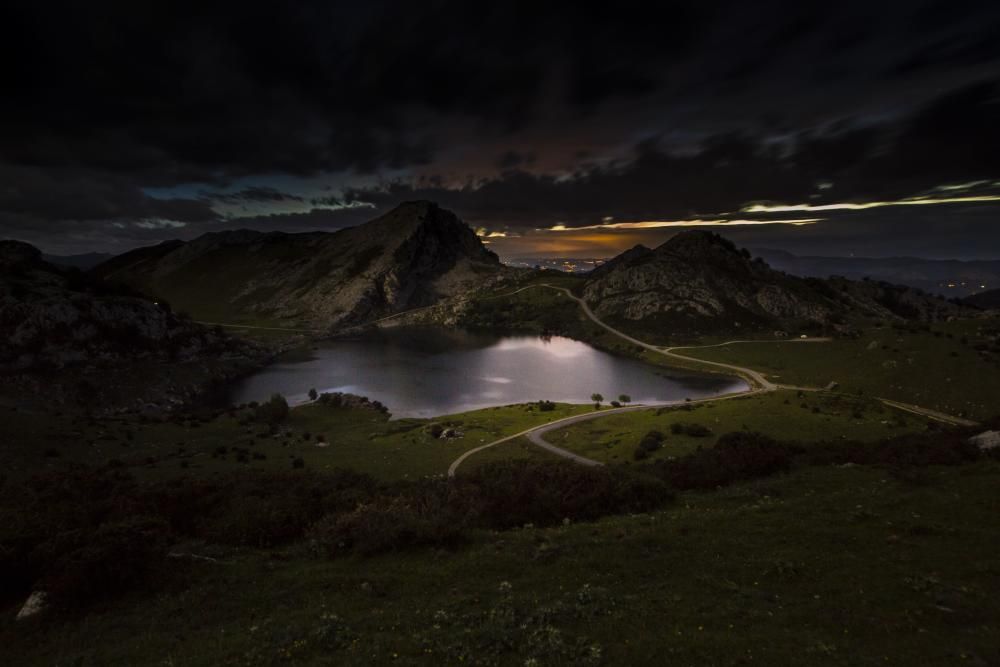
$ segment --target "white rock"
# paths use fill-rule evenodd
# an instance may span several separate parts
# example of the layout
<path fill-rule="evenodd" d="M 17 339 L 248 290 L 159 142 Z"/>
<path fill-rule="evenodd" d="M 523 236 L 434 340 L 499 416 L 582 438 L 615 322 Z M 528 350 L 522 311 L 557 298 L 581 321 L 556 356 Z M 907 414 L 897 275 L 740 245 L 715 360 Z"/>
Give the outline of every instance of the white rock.
<path fill-rule="evenodd" d="M 47 593 L 40 591 L 36 591 L 31 593 L 17 615 L 15 620 L 23 620 L 36 615 L 44 611 L 47 607 Z"/>

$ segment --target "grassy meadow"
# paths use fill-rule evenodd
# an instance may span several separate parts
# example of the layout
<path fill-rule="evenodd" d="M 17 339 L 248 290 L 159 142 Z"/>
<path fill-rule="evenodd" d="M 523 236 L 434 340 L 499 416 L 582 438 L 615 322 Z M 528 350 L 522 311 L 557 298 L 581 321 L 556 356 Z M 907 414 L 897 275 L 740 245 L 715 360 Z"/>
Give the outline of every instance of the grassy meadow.
<path fill-rule="evenodd" d="M 986 461 L 962 466 L 925 468 L 916 478 L 873 467 L 813 467 L 712 492 L 686 492 L 661 511 L 551 527 L 479 533 L 458 549 L 425 549 L 368 557 L 316 558 L 305 544 L 267 551 L 187 545 L 214 560 L 174 562 L 172 576 L 154 592 L 140 591 L 90 609 L 15 624 L 6 612 L 0 621 L 0 645 L 9 665 L 114 664 L 197 665 L 339 664 L 471 665 L 986 665 L 1000 662 L 1000 598 L 1000 563 L 995 550 L 1000 537 L 1000 464 Z"/>
<path fill-rule="evenodd" d="M 821 392 L 781 391 L 703 403 L 625 413 L 575 424 L 547 433 L 545 438 L 553 444 L 607 464 L 631 463 L 638 443 L 646 433 L 656 430 L 665 435 L 663 446 L 650 454 L 650 459 L 673 458 L 686 455 L 700 447 L 712 447 L 721 435 L 736 431 L 755 431 L 783 440 L 810 443 L 836 439 L 871 441 L 926 429 L 927 420 L 911 414 L 889 408 L 871 399 L 847 397 Z M 688 423 L 703 426 L 710 432 L 698 436 L 673 430 Z"/>
<path fill-rule="evenodd" d="M 1000 366 L 996 352 L 990 353 L 1000 321 L 981 319 L 934 324 L 931 330 L 887 327 L 865 329 L 858 338 L 838 338 L 828 343 L 743 343 L 711 348 L 678 350 L 686 356 L 747 366 L 764 373 L 774 382 L 799 386 L 823 387 L 836 381 L 839 391 L 851 394 L 884 397 L 954 415 L 982 419 L 994 416 L 1000 409 Z"/>

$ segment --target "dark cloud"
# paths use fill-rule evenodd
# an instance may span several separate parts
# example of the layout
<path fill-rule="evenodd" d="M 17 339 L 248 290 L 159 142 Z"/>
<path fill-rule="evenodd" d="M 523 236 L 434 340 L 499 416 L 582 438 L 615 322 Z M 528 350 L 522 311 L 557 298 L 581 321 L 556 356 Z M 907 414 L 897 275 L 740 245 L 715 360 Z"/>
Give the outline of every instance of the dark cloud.
<path fill-rule="evenodd" d="M 336 228 L 374 215 L 373 208 L 344 208 L 352 202 L 367 201 L 382 210 L 401 199 L 434 198 L 476 221 L 525 227 L 550 223 L 589 224 L 605 216 L 638 219 L 737 209 L 747 201 L 902 196 L 957 179 L 1000 178 L 996 85 L 987 74 L 1000 63 L 1000 10 L 995 3 L 845 0 L 827 7 L 783 0 L 590 4 L 518 0 L 483 5 L 456 0 L 262 3 L 210 0 L 193 5 L 162 0 L 135 2 L 12 1 L 0 8 L 0 57 L 7 66 L 0 87 L 0 233 L 51 243 L 114 244 L 229 226 Z M 335 174 L 334 190 L 288 183 L 319 183 Z M 819 181 L 835 184 L 817 192 Z"/>
<path fill-rule="evenodd" d="M 291 201 L 298 202 L 304 201 L 302 197 L 297 195 L 281 191 L 271 187 L 261 186 L 254 186 L 233 193 L 215 194 L 206 194 L 206 198 L 218 201 L 232 204 L 249 202 L 287 202 Z"/>
<path fill-rule="evenodd" d="M 535 162 L 535 156 L 529 152 L 525 154 L 511 150 L 507 150 L 497 160 L 497 167 L 501 170 L 507 170 L 524 165 L 529 165 Z"/>
<path fill-rule="evenodd" d="M 1000 115 L 999 85 L 988 81 L 943 96 L 903 120 L 886 124 L 861 126 L 848 121 L 822 131 L 803 133 L 787 143 L 773 144 L 748 134 L 730 133 L 707 138 L 696 153 L 674 154 L 656 140 L 641 141 L 623 160 L 580 170 L 570 176 L 538 174 L 519 169 L 507 170 L 492 179 L 474 181 L 460 187 L 399 181 L 376 187 L 347 190 L 347 200 L 369 202 L 383 209 L 405 200 L 430 199 L 442 202 L 477 224 L 501 224 L 518 227 L 539 227 L 560 223 L 570 226 L 594 225 L 607 215 L 623 221 L 687 218 L 736 211 L 754 201 L 815 204 L 892 199 L 913 196 L 943 184 L 994 178 L 1000 174 Z"/>

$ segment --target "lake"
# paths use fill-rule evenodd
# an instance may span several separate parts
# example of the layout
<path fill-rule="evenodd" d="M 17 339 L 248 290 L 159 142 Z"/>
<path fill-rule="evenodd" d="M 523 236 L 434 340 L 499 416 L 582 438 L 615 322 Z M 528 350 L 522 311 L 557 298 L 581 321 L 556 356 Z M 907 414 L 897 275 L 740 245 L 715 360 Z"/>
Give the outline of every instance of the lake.
<path fill-rule="evenodd" d="M 710 375 L 699 375 L 654 367 L 634 360 L 606 353 L 587 344 L 564 337 L 501 336 L 452 330 L 399 328 L 376 332 L 363 337 L 322 342 L 307 359 L 280 360 L 236 384 L 229 400 L 235 404 L 264 400 L 274 393 L 284 394 L 292 404 L 304 402 L 311 387 L 321 392 L 344 392 L 366 396 L 386 405 L 394 417 L 430 417 L 541 399 L 573 403 L 589 402 L 591 393 L 601 393 L 608 402 L 624 392 L 636 403 L 656 403 L 711 396 L 747 388 L 741 379 Z"/>

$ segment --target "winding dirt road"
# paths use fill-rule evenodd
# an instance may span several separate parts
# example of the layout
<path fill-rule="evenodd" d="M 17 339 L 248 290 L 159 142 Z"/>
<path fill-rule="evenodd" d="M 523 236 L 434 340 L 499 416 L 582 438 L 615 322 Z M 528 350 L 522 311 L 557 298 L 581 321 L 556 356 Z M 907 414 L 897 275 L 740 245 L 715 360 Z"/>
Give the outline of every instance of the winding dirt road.
<path fill-rule="evenodd" d="M 531 288 L 544 287 L 562 292 L 577 303 L 590 320 L 619 337 L 645 349 L 672 358 L 718 368 L 744 379 L 748 384 L 747 390 L 691 401 L 674 401 L 654 404 L 634 405 L 606 409 L 563 418 L 527 429 L 523 431 L 474 448 L 464 453 L 451 464 L 447 476 L 453 477 L 459 467 L 466 459 L 479 452 L 523 436 L 527 437 L 532 443 L 546 450 L 588 466 L 598 466 L 602 463 L 558 447 L 546 441 L 543 436 L 550 431 L 577 423 L 624 412 L 699 402 L 714 401 L 777 390 L 778 386 L 770 382 L 761 374 L 753 369 L 717 362 L 704 361 L 672 352 L 681 347 L 662 348 L 637 339 L 605 323 L 596 316 L 585 301 L 573 295 L 568 289 L 547 284 L 541 284 L 525 287 L 501 296 L 509 296 Z"/>
<path fill-rule="evenodd" d="M 543 283 L 528 286 L 500 296 L 511 296 L 528 289 L 543 287 L 559 291 L 576 302 L 591 321 L 624 340 L 652 352 L 675 359 L 703 366 L 709 366 L 739 377 L 748 383 L 748 390 L 695 400 L 689 403 L 709 402 L 774 391 L 780 389 L 812 391 L 821 391 L 831 388 L 803 387 L 776 384 L 754 369 L 718 362 L 705 360 L 678 354 L 675 350 L 712 348 L 734 344 L 755 343 L 823 343 L 833 339 L 827 338 L 788 339 L 771 341 L 751 340 L 737 340 L 702 346 L 685 346 L 659 347 L 637 339 L 609 325 L 598 318 L 584 300 L 575 296 L 566 288 Z M 679 405 L 690 401 L 672 401 L 664 403 L 637 405 L 606 409 L 563 418 L 527 429 L 523 431 L 474 448 L 464 453 L 451 464 L 448 471 L 448 477 L 454 477 L 458 468 L 467 458 L 481 451 L 525 436 L 534 444 L 550 452 L 589 466 L 599 466 L 603 464 L 551 444 L 542 437 L 548 432 L 581 422 L 630 411 Z M 925 408 L 881 398 L 876 398 L 885 405 L 955 426 L 975 426 L 976 422 Z"/>

